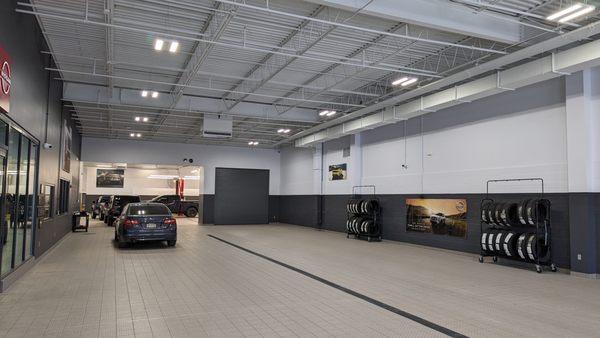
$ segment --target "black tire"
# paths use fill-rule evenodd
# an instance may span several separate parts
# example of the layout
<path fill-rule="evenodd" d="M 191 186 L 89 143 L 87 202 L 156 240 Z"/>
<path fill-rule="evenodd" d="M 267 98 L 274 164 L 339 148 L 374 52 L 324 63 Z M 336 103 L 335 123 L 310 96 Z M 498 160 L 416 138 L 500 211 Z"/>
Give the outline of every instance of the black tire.
<path fill-rule="evenodd" d="M 527 225 L 527 215 L 526 215 L 528 203 L 532 200 L 523 200 L 525 201 L 521 201 L 518 206 L 518 212 L 519 224 L 522 225 Z"/>
<path fill-rule="evenodd" d="M 486 232 L 482 232 L 480 239 L 480 245 L 483 252 L 484 252 L 488 251 L 487 244 L 487 239 L 488 233 Z"/>
<path fill-rule="evenodd" d="M 117 242 L 118 249 L 122 249 L 127 247 L 129 243 L 120 241 L 119 239 Z"/>
<path fill-rule="evenodd" d="M 176 240 L 169 240 L 168 242 L 167 240 L 167 245 L 170 247 L 174 247 L 176 244 Z"/>
<path fill-rule="evenodd" d="M 189 218 L 196 217 L 198 214 L 198 210 L 194 207 L 188 207 L 185 211 L 185 216 Z"/>
<path fill-rule="evenodd" d="M 98 214 L 94 213 L 92 215 L 92 219 L 96 219 L 97 215 Z"/>
<path fill-rule="evenodd" d="M 518 236 L 517 243 L 516 247 L 518 255 L 519 258 L 526 261 L 528 260 L 527 253 L 527 240 L 530 235 L 529 233 L 523 233 Z"/>
<path fill-rule="evenodd" d="M 507 232 L 503 231 L 499 232 L 498 232 L 494 239 L 494 245 L 495 253 L 500 254 L 504 253 L 503 252 L 503 246 L 504 238 L 507 234 Z"/>
<path fill-rule="evenodd" d="M 104 220 L 104 218 L 105 218 L 103 213 L 100 213 L 99 216 L 99 220 Z"/>
<path fill-rule="evenodd" d="M 526 223 L 529 225 L 536 225 L 537 221 L 542 221 L 547 218 L 548 214 L 548 201 L 541 199 L 536 199 L 530 201 L 527 206 L 526 211 Z"/>
<path fill-rule="evenodd" d="M 114 219 L 111 217 L 108 219 L 107 226 L 112 227 L 114 224 Z"/>
<path fill-rule="evenodd" d="M 515 257 L 518 255 L 516 245 L 517 245 L 518 235 L 511 231 L 506 233 L 503 239 L 503 254 L 509 257 Z"/>
<path fill-rule="evenodd" d="M 114 239 L 117 243 L 119 241 L 119 237 L 117 232 L 115 228 Z"/>
<path fill-rule="evenodd" d="M 489 217 L 489 209 L 493 203 L 489 200 L 482 202 L 481 211 L 481 219 L 484 223 L 489 224 L 491 223 L 491 221 Z"/>

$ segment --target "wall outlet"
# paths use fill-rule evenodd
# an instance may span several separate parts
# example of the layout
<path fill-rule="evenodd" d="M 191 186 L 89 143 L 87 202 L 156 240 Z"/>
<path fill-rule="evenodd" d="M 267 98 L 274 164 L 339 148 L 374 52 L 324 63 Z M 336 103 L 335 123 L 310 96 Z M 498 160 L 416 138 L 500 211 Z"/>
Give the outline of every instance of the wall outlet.
<path fill-rule="evenodd" d="M 577 258 L 580 262 L 582 259 L 582 255 L 581 254 L 577 254 Z"/>

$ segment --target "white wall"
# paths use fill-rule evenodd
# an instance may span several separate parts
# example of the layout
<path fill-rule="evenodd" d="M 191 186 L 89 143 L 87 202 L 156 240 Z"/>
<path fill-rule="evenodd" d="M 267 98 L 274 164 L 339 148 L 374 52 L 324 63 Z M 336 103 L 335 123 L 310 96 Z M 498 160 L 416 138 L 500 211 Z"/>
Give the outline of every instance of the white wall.
<path fill-rule="evenodd" d="M 175 184 L 173 180 L 165 179 L 149 178 L 150 175 L 171 175 L 192 176 L 190 168 L 182 168 L 181 172 L 176 169 L 151 169 L 129 168 L 125 169 L 124 176 L 124 184 L 123 188 L 100 188 L 96 187 L 96 167 L 85 167 L 82 183 L 82 192 L 91 195 L 114 195 L 119 194 L 147 196 L 155 196 L 167 194 L 175 194 Z M 186 179 L 184 189 L 184 196 L 193 197 L 197 197 L 202 193 L 201 184 L 201 180 L 194 180 Z"/>
<path fill-rule="evenodd" d="M 406 125 L 402 122 L 324 143 L 324 194 L 350 194 L 352 185 L 376 185 L 378 193 L 391 194 L 450 193 L 485 193 L 485 182 L 489 179 L 533 177 L 544 178 L 546 192 L 568 192 L 566 116 L 564 79 L 559 78 L 511 92 L 464 104 L 409 120 Z M 348 181 L 327 181 L 328 164 L 348 163 Z M 518 192 L 537 191 L 538 185 L 520 184 L 494 186 L 491 192 Z M 305 149 L 300 154 L 282 153 L 282 164 L 303 155 L 303 163 L 308 162 L 309 157 Z M 296 185 L 283 181 L 288 176 L 282 176 L 282 186 L 288 187 L 282 194 L 301 194 Z M 342 158 L 342 149 L 351 146 L 350 158 Z"/>
<path fill-rule="evenodd" d="M 194 164 L 204 168 L 204 194 L 214 194 L 215 172 L 216 167 L 262 169 L 270 169 L 270 194 L 279 195 L 280 175 L 280 157 L 277 150 L 253 148 L 245 148 L 218 146 L 156 142 L 103 139 L 84 137 L 82 141 L 82 160 L 88 162 L 131 163 L 174 165 L 182 164 L 183 158 L 194 158 Z"/>
<path fill-rule="evenodd" d="M 320 169 L 314 166 L 314 149 L 284 148 L 281 151 L 281 158 L 280 162 L 281 170 L 281 174 L 280 195 L 303 195 L 318 194 L 320 191 L 314 191 L 314 171 Z"/>

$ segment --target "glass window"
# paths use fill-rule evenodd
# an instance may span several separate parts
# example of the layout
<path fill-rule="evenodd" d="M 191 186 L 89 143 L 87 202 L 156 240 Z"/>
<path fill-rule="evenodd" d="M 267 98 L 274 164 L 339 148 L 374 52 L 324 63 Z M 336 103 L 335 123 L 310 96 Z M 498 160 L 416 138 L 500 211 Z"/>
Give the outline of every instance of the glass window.
<path fill-rule="evenodd" d="M 62 179 L 60 180 L 59 189 L 59 214 L 63 214 L 68 212 L 69 208 L 70 182 Z"/>
<path fill-rule="evenodd" d="M 18 179 L 18 184 L 16 212 L 15 241 L 15 253 L 14 266 L 18 266 L 23 261 L 24 255 L 25 232 L 27 217 L 27 184 L 29 164 L 29 148 L 30 144 L 28 139 L 21 134 L 19 163 L 18 172 L 19 172 Z"/>
<path fill-rule="evenodd" d="M 32 256 L 33 252 L 33 245 L 32 243 L 33 237 L 34 211 L 36 208 L 35 204 L 36 170 L 37 150 L 37 146 L 31 143 L 30 147 L 29 166 L 27 188 L 27 217 L 25 233 L 25 257 L 26 259 Z"/>
<path fill-rule="evenodd" d="M 169 215 L 170 213 L 169 209 L 166 206 L 162 205 L 134 205 L 129 208 L 129 215 Z"/>
<path fill-rule="evenodd" d="M 9 135 L 9 146 L 7 160 L 6 185 L 5 214 L 5 219 L 6 225 L 2 240 L 3 244 L 2 253 L 2 263 L 1 270 L 3 275 L 11 271 L 13 266 L 13 255 L 15 243 L 15 229 L 17 225 L 17 196 L 19 149 L 20 134 L 15 130 L 11 128 Z"/>
<path fill-rule="evenodd" d="M 46 184 L 43 184 L 41 187 L 39 199 L 39 216 L 41 221 L 46 220 L 53 217 L 54 209 L 54 186 Z"/>
<path fill-rule="evenodd" d="M 8 130 L 8 126 L 5 122 L 1 121 L 0 122 L 0 145 L 5 146 L 7 145 L 7 138 Z"/>

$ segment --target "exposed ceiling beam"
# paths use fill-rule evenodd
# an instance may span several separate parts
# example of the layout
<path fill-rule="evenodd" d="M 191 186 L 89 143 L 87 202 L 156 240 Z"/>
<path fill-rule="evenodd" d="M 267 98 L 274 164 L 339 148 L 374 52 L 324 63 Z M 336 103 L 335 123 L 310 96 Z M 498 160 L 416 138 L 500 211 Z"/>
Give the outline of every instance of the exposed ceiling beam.
<path fill-rule="evenodd" d="M 485 39 L 510 44 L 520 42 L 520 28 L 518 24 L 504 21 L 496 18 L 482 17 L 463 7 L 451 4 L 444 0 L 375 0 L 363 10 L 365 14 L 385 19 L 429 27 L 460 34 L 474 36 Z M 361 6 L 362 2 L 354 0 L 306 0 L 306 1 L 351 11 Z"/>

